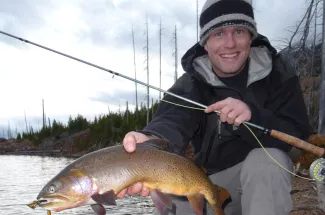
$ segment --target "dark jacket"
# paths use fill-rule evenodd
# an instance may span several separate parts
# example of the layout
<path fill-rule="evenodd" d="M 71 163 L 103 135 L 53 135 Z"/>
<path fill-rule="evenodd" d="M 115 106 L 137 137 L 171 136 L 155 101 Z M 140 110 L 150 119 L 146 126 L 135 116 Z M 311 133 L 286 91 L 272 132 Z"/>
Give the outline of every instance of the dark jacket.
<path fill-rule="evenodd" d="M 182 68 L 186 71 L 169 90 L 174 93 L 206 105 L 209 105 L 229 97 L 241 99 L 251 108 L 252 114 L 251 122 L 269 129 L 275 129 L 302 139 L 307 139 L 311 133 L 311 128 L 307 114 L 298 78 L 290 67 L 284 63 L 282 58 L 270 44 L 264 36 L 260 35 L 252 44 L 249 60 L 247 87 L 240 92 L 224 85 L 212 71 L 211 64 L 204 48 L 197 44 L 188 50 L 182 59 Z M 207 114 L 200 110 L 195 110 L 181 107 L 161 101 L 158 109 L 153 119 L 141 132 L 158 136 L 169 140 L 172 152 L 182 154 L 190 142 L 194 146 L 197 163 L 207 168 L 208 175 L 233 166 L 242 161 L 252 149 L 260 146 L 246 127 L 242 125 L 238 128 L 219 121 L 217 114 L 213 113 Z M 290 151 L 291 146 L 257 130 L 253 130 L 264 146 L 278 148 L 286 152 Z M 195 106 L 189 103 L 166 94 L 163 99 L 182 105 Z"/>

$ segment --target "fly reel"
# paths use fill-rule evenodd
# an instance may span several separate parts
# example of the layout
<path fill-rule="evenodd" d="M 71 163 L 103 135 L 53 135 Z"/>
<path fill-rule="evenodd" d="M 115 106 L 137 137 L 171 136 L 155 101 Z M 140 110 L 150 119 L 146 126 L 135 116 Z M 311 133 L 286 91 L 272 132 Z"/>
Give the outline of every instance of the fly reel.
<path fill-rule="evenodd" d="M 320 158 L 316 160 L 311 164 L 309 171 L 310 173 L 310 177 L 316 181 L 320 183 L 321 183 L 325 184 L 325 160 L 324 158 Z"/>

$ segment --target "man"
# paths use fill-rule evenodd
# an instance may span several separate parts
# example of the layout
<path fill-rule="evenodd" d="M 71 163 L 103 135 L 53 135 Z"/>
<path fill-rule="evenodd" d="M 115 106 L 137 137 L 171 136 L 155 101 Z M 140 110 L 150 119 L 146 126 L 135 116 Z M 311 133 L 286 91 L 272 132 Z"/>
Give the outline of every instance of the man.
<path fill-rule="evenodd" d="M 170 141 L 171 152 L 183 154 L 190 141 L 195 150 L 197 164 L 207 168 L 207 173 L 214 183 L 227 189 L 231 196 L 232 201 L 225 208 L 225 215 L 288 215 L 292 208 L 291 192 L 291 175 L 276 164 L 263 150 L 248 130 L 242 123 L 246 121 L 271 129 L 275 129 L 306 140 L 311 133 L 311 129 L 303 100 L 298 78 L 282 58 L 270 44 L 266 38 L 257 33 L 252 6 L 250 0 L 208 0 L 203 7 L 200 17 L 200 41 L 187 51 L 182 60 L 182 65 L 186 73 L 173 85 L 170 91 L 198 102 L 209 105 L 205 112 L 176 106 L 162 101 L 152 121 L 141 131 L 128 133 L 123 142 L 125 149 L 130 152 L 136 150 L 136 143 L 140 143 L 151 138 L 164 138 Z M 253 129 L 256 134 L 272 157 L 278 161 L 285 168 L 291 170 L 293 166 L 288 154 L 292 147 L 257 130 Z M 177 215 L 195 214 L 186 199 L 180 198 L 173 198 Z M 140 193 L 144 196 L 149 195 L 149 189 L 138 183 L 120 192 L 117 197 L 122 197 L 127 193 L 132 195 Z M 166 95 L 163 99 L 188 106 L 194 106 L 179 99 Z M 208 205 L 206 214 L 213 214 Z M 217 110 L 221 112 L 219 117 L 213 112 Z"/>

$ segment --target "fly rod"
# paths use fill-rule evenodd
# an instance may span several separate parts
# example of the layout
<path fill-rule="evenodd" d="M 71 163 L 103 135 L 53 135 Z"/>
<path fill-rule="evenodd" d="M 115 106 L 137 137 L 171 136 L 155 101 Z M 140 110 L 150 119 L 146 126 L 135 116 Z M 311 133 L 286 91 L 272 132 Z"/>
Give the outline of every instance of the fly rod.
<path fill-rule="evenodd" d="M 129 80 L 156 90 L 167 94 L 185 101 L 203 108 L 207 108 L 207 106 L 186 98 L 173 93 L 151 85 L 147 84 L 143 82 L 127 76 L 113 71 L 86 61 L 72 56 L 38 44 L 17 36 L 4 32 L 0 30 L 0 33 L 5 35 L 16 39 L 26 43 L 31 44 L 38 47 L 72 59 L 88 65 L 94 67 L 112 74 Z M 325 149 L 311 144 L 305 141 L 295 137 L 279 131 L 272 129 L 271 130 L 255 124 L 248 122 L 244 122 L 244 124 L 251 126 L 273 137 L 286 143 L 301 149 L 307 151 L 320 157 L 325 157 Z M 220 111 L 214 111 L 219 115 L 220 115 Z"/>

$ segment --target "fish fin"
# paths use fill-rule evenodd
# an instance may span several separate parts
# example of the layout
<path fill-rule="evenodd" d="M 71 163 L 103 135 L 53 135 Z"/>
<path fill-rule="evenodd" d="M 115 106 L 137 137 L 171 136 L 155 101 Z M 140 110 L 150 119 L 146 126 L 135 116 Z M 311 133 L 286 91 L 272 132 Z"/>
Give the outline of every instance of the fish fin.
<path fill-rule="evenodd" d="M 226 205 L 231 202 L 231 198 L 230 194 L 227 189 L 224 188 L 220 186 L 216 185 L 215 186 L 216 191 L 217 189 L 218 196 L 218 200 L 220 205 L 222 205 L 222 208 L 225 208 Z"/>
<path fill-rule="evenodd" d="M 99 204 L 108 205 L 116 205 L 115 197 L 115 193 L 112 189 L 111 191 L 108 191 L 102 194 L 98 194 L 98 193 L 92 195 L 91 198 L 96 202 Z"/>
<path fill-rule="evenodd" d="M 168 146 L 169 144 L 168 140 L 164 139 L 162 139 L 158 138 L 160 139 L 153 138 L 155 139 L 151 139 L 146 141 L 142 143 L 141 146 L 148 146 L 156 148 L 160 150 L 162 150 L 167 151 L 168 150 Z M 140 145 L 137 145 L 137 147 L 140 146 Z"/>
<path fill-rule="evenodd" d="M 172 200 L 170 196 L 161 192 L 162 191 L 156 190 L 151 190 L 151 197 L 154 204 L 157 209 L 160 213 L 160 214 L 164 214 L 168 209 L 172 210 Z"/>
<path fill-rule="evenodd" d="M 195 211 L 198 215 L 203 215 L 204 200 L 204 196 L 203 195 L 198 193 L 199 194 L 187 196 L 187 200 L 188 199 L 191 206 Z"/>
<path fill-rule="evenodd" d="M 98 204 L 92 204 L 91 207 L 97 215 L 105 215 L 106 213 L 106 211 L 104 207 L 102 206 L 104 205 Z"/>

